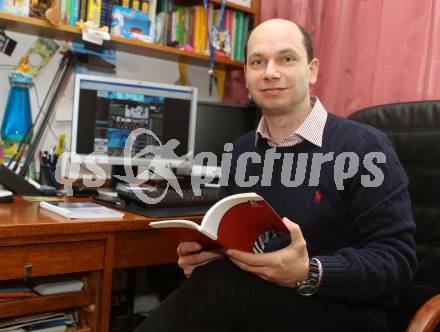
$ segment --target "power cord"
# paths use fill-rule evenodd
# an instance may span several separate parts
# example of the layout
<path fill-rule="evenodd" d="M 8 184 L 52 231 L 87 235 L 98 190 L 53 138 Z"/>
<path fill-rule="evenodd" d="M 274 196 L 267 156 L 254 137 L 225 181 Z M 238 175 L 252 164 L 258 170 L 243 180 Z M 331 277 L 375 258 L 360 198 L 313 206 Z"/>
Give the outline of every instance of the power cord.
<path fill-rule="evenodd" d="M 35 85 L 36 84 L 32 84 L 32 89 L 34 94 L 38 109 L 40 109 L 43 116 L 45 115 L 45 112 L 41 109 L 41 105 L 39 99 L 38 91 Z M 48 125 L 49 130 L 58 141 L 58 136 L 53 129 L 50 122 Z M 69 152 L 69 148 L 68 150 L 65 143 L 63 145 L 63 150 L 67 152 Z"/>

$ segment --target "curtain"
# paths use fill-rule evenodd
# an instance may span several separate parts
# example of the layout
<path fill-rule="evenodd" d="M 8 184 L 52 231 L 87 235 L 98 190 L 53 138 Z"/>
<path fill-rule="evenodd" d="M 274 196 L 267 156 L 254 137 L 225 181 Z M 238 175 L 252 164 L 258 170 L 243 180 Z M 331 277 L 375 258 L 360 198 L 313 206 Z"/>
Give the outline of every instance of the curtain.
<path fill-rule="evenodd" d="M 292 20 L 302 25 L 311 33 L 315 48 L 315 56 L 320 59 L 320 69 L 317 83 L 312 89 L 312 93 L 320 97 L 328 111 L 345 117 L 359 109 L 370 106 L 396 102 L 435 99 L 440 99 L 440 1 L 434 0 L 261 0 L 261 21 L 273 18 L 283 18 Z"/>

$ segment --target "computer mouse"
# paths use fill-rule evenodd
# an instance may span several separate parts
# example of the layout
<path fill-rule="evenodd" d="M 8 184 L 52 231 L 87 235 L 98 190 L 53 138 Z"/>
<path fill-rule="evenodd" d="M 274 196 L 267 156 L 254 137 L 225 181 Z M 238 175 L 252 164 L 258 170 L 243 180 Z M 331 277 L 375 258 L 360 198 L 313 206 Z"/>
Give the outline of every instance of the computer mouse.
<path fill-rule="evenodd" d="M 12 192 L 8 190 L 0 189 L 0 203 L 11 203 L 13 200 L 13 194 Z"/>

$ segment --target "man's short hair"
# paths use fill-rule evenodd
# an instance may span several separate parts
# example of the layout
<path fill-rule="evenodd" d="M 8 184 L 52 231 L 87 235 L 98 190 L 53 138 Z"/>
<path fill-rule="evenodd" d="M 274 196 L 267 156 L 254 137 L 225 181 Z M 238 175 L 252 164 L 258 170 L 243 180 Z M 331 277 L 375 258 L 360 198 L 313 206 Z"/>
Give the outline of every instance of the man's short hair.
<path fill-rule="evenodd" d="M 303 37 L 303 43 L 306 49 L 307 55 L 307 61 L 309 64 L 314 57 L 314 53 L 313 44 L 311 36 L 307 30 L 302 26 L 296 23 L 295 23 L 299 29 Z M 245 64 L 247 61 L 247 55 L 248 41 L 251 34 L 253 30 L 252 29 L 248 35 L 248 38 L 245 44 L 244 53 Z"/>

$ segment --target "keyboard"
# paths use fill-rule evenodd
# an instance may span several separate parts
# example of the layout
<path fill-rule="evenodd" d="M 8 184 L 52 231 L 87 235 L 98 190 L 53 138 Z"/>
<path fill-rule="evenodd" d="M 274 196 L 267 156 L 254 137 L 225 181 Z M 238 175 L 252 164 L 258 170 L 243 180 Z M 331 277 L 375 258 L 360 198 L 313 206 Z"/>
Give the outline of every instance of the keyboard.
<path fill-rule="evenodd" d="M 160 202 L 153 204 L 145 202 L 137 196 L 135 192 L 131 190 L 121 189 L 117 190 L 118 194 L 122 199 L 134 202 L 142 206 L 147 209 L 152 208 L 166 208 L 190 206 L 205 206 L 206 210 L 219 200 L 219 188 L 203 187 L 201 190 L 201 195 L 199 196 L 194 195 L 192 189 L 183 189 L 183 198 L 175 191 L 169 188 Z M 145 195 L 152 198 L 158 198 L 163 194 L 165 189 L 161 188 L 156 188 L 153 190 L 150 188 L 139 188 Z"/>

